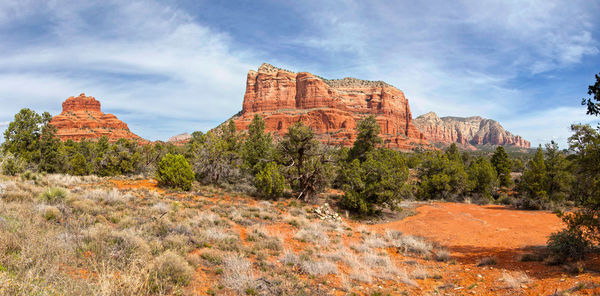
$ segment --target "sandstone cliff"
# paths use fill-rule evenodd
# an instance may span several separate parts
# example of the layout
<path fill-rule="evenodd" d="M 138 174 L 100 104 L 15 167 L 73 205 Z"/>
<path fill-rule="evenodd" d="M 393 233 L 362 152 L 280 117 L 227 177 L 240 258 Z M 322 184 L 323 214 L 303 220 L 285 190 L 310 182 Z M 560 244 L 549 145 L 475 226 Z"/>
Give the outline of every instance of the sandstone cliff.
<path fill-rule="evenodd" d="M 57 135 L 62 141 L 70 140 L 79 141 L 85 139 L 96 139 L 106 135 L 111 142 L 123 138 L 143 141 L 140 137 L 132 133 L 129 129 L 127 125 L 112 114 L 106 114 L 102 112 L 100 102 L 93 97 L 87 97 L 83 93 L 76 97 L 69 97 L 62 105 L 63 109 L 61 114 L 53 117 L 49 124 L 54 125 L 57 129 Z"/>
<path fill-rule="evenodd" d="M 518 135 L 514 135 L 507 131 L 496 121 L 477 116 L 471 117 L 438 117 L 433 111 L 415 118 L 414 122 L 415 126 L 424 133 L 427 139 L 432 143 L 447 145 L 453 143 L 462 144 L 465 148 L 476 149 L 476 146 L 487 145 L 497 145 L 512 146 L 526 148 L 530 148 L 530 143 Z"/>
<path fill-rule="evenodd" d="M 242 111 L 234 119 L 238 129 L 245 130 L 256 113 L 265 120 L 267 131 L 282 135 L 287 132 L 288 127 L 299 121 L 313 128 L 320 141 L 336 145 L 352 146 L 357 134 L 355 128 L 360 119 L 373 114 L 381 127 L 381 136 L 386 147 L 400 149 L 409 149 L 428 144 L 424 136 L 413 124 L 409 104 L 402 91 L 381 81 L 368 81 L 351 78 L 328 80 L 306 72 L 297 73 L 277 68 L 268 64 L 263 64 L 255 71 L 249 70 Z"/>

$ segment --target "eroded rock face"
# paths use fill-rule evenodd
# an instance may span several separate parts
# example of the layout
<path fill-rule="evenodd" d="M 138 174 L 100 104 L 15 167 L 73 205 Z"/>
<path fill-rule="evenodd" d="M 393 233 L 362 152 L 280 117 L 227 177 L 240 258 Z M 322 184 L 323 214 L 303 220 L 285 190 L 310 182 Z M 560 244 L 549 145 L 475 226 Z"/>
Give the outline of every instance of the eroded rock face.
<path fill-rule="evenodd" d="M 415 126 L 424 133 L 426 137 L 430 142 L 448 145 L 452 143 L 458 143 L 469 149 L 476 149 L 476 146 L 485 145 L 495 145 L 512 146 L 526 148 L 530 148 L 530 142 L 517 135 L 514 135 L 507 131 L 496 121 L 477 116 L 471 117 L 438 117 L 433 111 L 415 118 L 414 122 Z"/>
<path fill-rule="evenodd" d="M 313 128 L 318 138 L 323 142 L 335 145 L 351 146 L 357 135 L 355 128 L 359 120 L 369 115 L 374 115 L 381 128 L 381 136 L 386 147 L 398 149 L 411 149 L 428 144 L 424 136 L 413 124 L 409 104 L 402 91 L 381 81 L 368 81 L 351 78 L 328 80 L 306 72 L 297 73 L 277 68 L 268 64 L 263 64 L 255 71 L 249 70 L 242 111 L 234 119 L 238 130 L 246 130 L 256 113 L 264 119 L 267 131 L 281 135 L 285 134 L 290 126 L 299 121 Z"/>
<path fill-rule="evenodd" d="M 63 110 L 61 114 L 53 117 L 49 124 L 54 125 L 57 129 L 56 135 L 63 141 L 70 140 L 79 141 L 85 139 L 96 139 L 105 136 L 111 141 L 115 141 L 122 138 L 143 141 L 140 137 L 131 132 L 126 124 L 120 120 L 113 114 L 106 114 L 102 112 L 100 102 L 93 97 L 87 97 L 83 93 L 76 97 L 70 97 L 62 104 Z"/>

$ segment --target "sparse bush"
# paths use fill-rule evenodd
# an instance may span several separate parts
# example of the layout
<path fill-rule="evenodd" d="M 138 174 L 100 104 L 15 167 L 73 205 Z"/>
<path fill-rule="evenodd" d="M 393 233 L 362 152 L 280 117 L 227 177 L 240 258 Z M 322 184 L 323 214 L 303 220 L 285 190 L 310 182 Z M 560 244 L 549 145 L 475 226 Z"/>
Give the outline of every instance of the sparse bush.
<path fill-rule="evenodd" d="M 153 293 L 166 294 L 170 292 L 173 288 L 186 286 L 190 281 L 194 273 L 194 270 L 184 258 L 171 251 L 167 251 L 156 258 L 155 258 L 151 265 L 149 272 L 149 288 Z"/>
<path fill-rule="evenodd" d="M 400 251 L 404 253 L 411 252 L 409 253 L 414 253 L 422 255 L 426 255 L 430 254 L 433 246 L 422 238 L 413 236 L 402 236 L 393 243 L 396 248 Z"/>
<path fill-rule="evenodd" d="M 255 178 L 256 182 L 256 187 L 259 194 L 264 197 L 272 198 L 276 198 L 282 196 L 285 188 L 285 180 L 284 176 L 280 173 L 279 168 L 277 164 L 273 162 L 269 162 L 257 173 Z"/>
<path fill-rule="evenodd" d="M 571 259 L 575 260 L 579 260 L 584 258 L 586 252 L 589 250 L 590 246 L 589 242 L 584 238 L 583 233 L 575 229 L 566 229 L 561 231 L 554 233 L 549 237 L 547 245 L 549 250 L 556 258 L 560 258 L 564 261 Z"/>
<path fill-rule="evenodd" d="M 517 272 L 512 274 L 505 272 L 503 272 L 503 274 L 500 280 L 504 282 L 506 284 L 505 288 L 511 289 L 515 289 L 520 288 L 522 284 L 527 284 L 531 281 L 529 277 L 525 273 L 521 272 Z"/>
<path fill-rule="evenodd" d="M 25 171 L 25 163 L 19 158 L 13 155 L 13 154 L 8 153 L 1 159 L 0 160 L 0 169 L 2 174 L 12 176 L 22 173 Z"/>
<path fill-rule="evenodd" d="M 43 215 L 46 220 L 58 220 L 61 218 L 61 214 L 60 210 L 56 207 L 52 206 L 47 206 L 41 211 L 43 211 Z"/>
<path fill-rule="evenodd" d="M 65 200 L 68 194 L 66 190 L 62 188 L 57 187 L 53 187 L 47 189 L 41 193 L 40 198 L 48 202 L 52 203 L 56 203 L 61 202 Z"/>
<path fill-rule="evenodd" d="M 191 167 L 183 155 L 179 155 L 167 154 L 160 162 L 156 174 L 156 178 L 160 185 L 183 190 L 186 191 L 190 190 L 195 177 Z"/>
<path fill-rule="evenodd" d="M 224 274 L 223 279 L 223 284 L 228 288 L 236 291 L 240 293 L 244 293 L 248 289 L 254 289 L 257 283 L 253 272 L 251 263 L 247 260 L 241 257 L 234 255 L 226 257 L 224 262 L 225 266 Z"/>
<path fill-rule="evenodd" d="M 300 265 L 302 271 L 308 274 L 313 275 L 337 274 L 338 270 L 337 266 L 333 263 L 328 261 L 322 261 L 304 260 Z"/>
<path fill-rule="evenodd" d="M 496 258 L 492 257 L 484 257 L 478 262 L 477 266 L 485 266 L 496 265 L 497 263 L 497 262 Z"/>

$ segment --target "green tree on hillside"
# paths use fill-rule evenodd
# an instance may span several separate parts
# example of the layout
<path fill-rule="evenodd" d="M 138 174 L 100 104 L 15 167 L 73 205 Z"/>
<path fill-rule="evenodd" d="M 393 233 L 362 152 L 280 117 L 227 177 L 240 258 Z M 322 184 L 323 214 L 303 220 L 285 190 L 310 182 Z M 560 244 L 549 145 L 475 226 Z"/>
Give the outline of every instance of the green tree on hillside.
<path fill-rule="evenodd" d="M 499 185 L 504 187 L 508 187 L 512 186 L 513 182 L 511 178 L 511 170 L 512 164 L 507 153 L 506 152 L 503 146 L 498 146 L 495 151 L 491 158 L 491 162 L 495 169 L 499 180 Z"/>
<path fill-rule="evenodd" d="M 271 159 L 273 147 L 273 140 L 271 134 L 265 132 L 265 124 L 262 118 L 257 113 L 248 127 L 248 134 L 242 146 L 242 157 L 245 169 L 249 170 L 254 174 L 258 173 L 267 162 Z"/>
<path fill-rule="evenodd" d="M 324 148 L 315 137 L 313 130 L 299 122 L 290 127 L 279 144 L 278 149 L 278 155 L 279 161 L 283 166 L 283 170 L 292 190 L 296 193 L 298 198 L 307 199 L 322 191 L 331 180 L 333 173 L 333 169 L 330 163 L 334 156 Z"/>
<path fill-rule="evenodd" d="M 353 147 L 350 149 L 349 154 L 350 161 L 358 158 L 361 162 L 365 161 L 367 153 L 374 150 L 374 149 L 383 142 L 379 135 L 381 131 L 380 127 L 373 115 L 371 115 L 363 119 L 358 122 L 357 127 L 358 133 L 357 138 L 353 144 Z"/>
<path fill-rule="evenodd" d="M 160 185 L 183 190 L 186 191 L 190 190 L 195 177 L 191 167 L 183 155 L 178 155 L 168 154 L 159 162 L 156 174 L 156 178 Z"/>

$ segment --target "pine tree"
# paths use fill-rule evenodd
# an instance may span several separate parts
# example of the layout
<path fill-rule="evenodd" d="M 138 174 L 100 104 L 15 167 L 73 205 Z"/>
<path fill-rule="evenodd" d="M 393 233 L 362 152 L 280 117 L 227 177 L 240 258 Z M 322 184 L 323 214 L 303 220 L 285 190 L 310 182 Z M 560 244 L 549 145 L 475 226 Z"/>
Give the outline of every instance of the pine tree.
<path fill-rule="evenodd" d="M 512 186 L 513 182 L 511 178 L 511 162 L 508 155 L 505 150 L 503 146 L 498 146 L 491 158 L 491 162 L 495 169 L 499 180 L 499 185 L 504 187 L 508 187 Z"/>
<path fill-rule="evenodd" d="M 379 137 L 380 131 L 380 127 L 373 115 L 372 115 L 365 118 L 358 122 L 357 127 L 358 133 L 357 138 L 354 143 L 349 153 L 350 161 L 354 159 L 358 159 L 361 161 L 365 161 L 367 153 L 373 150 L 382 143 L 382 139 Z"/>
<path fill-rule="evenodd" d="M 242 149 L 242 156 L 244 163 L 244 168 L 255 174 L 259 172 L 265 163 L 269 161 L 271 157 L 273 146 L 273 142 L 271 134 L 265 132 L 265 124 L 262 118 L 257 113 L 248 127 L 248 135 L 243 144 Z"/>

